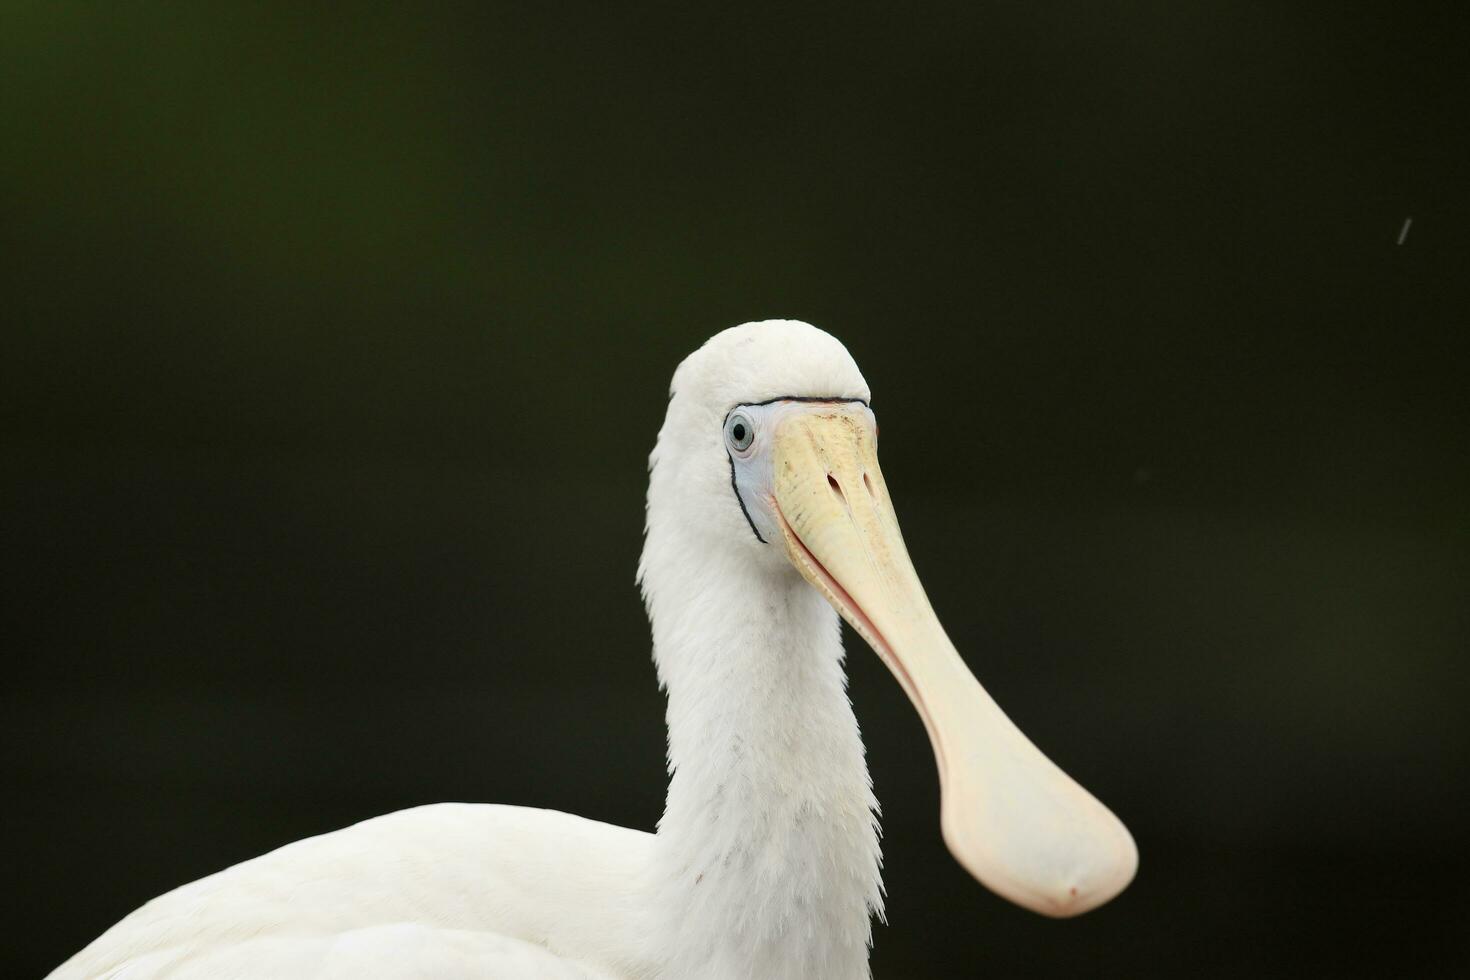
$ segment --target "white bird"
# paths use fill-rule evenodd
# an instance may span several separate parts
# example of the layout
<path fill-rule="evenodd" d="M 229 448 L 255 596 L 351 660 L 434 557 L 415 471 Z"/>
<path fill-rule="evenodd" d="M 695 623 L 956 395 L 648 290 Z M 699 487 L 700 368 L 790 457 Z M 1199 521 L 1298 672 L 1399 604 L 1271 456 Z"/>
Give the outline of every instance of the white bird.
<path fill-rule="evenodd" d="M 856 980 L 867 977 L 872 917 L 883 911 L 876 809 L 860 734 L 845 690 L 839 614 L 874 648 L 914 702 L 932 742 L 942 790 L 942 834 L 955 858 L 987 887 L 1023 906 L 1054 917 L 1078 914 L 1110 900 L 1132 880 L 1138 855 L 1123 823 L 1034 748 L 988 696 L 946 638 L 907 556 L 875 453 L 877 431 L 868 386 L 842 343 L 807 323 L 768 320 L 724 330 L 683 361 L 674 376 L 665 420 L 650 460 L 645 540 L 638 576 L 651 624 L 659 681 L 667 693 L 669 783 L 664 814 L 652 835 L 542 809 L 444 803 L 397 812 L 287 846 L 167 893 L 133 912 L 56 970 L 52 978 L 559 977 Z"/>

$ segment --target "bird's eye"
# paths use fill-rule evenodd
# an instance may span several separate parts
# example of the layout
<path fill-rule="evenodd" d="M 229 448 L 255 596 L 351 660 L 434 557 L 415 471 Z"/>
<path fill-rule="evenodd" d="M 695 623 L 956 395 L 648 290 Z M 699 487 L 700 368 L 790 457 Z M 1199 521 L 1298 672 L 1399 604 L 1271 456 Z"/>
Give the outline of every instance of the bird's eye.
<path fill-rule="evenodd" d="M 736 452 L 743 452 L 749 448 L 753 441 L 754 431 L 751 421 L 747 416 L 739 412 L 734 412 L 728 418 L 725 425 L 725 435 L 730 448 Z"/>

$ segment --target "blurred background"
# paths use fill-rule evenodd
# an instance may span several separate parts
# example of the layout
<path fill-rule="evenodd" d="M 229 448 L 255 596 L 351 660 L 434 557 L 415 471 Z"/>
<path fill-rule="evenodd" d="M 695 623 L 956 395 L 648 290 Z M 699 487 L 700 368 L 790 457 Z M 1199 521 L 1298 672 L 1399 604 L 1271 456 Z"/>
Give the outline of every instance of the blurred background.
<path fill-rule="evenodd" d="M 677 361 L 722 327 L 772 316 L 807 318 L 844 339 L 874 388 L 887 479 L 931 599 L 978 676 L 1034 740 L 1128 821 L 1143 854 L 1139 879 L 1116 903 L 1074 922 L 1051 922 L 1011 907 L 973 883 L 942 849 L 934 769 L 920 722 L 878 660 L 849 635 L 851 685 L 884 815 L 889 924 L 876 930 L 876 977 L 1462 975 L 1470 963 L 1466 676 L 1470 534 L 1465 325 L 1469 252 L 1464 24 L 1425 4 L 838 4 L 331 5 L 16 2 L 0 13 L 0 437 L 6 673 L 0 704 L 10 885 L 0 955 L 6 976 L 41 975 L 150 896 L 278 845 L 398 808 L 442 799 L 533 804 L 651 830 L 664 793 L 662 708 L 634 577 L 647 461 Z"/>

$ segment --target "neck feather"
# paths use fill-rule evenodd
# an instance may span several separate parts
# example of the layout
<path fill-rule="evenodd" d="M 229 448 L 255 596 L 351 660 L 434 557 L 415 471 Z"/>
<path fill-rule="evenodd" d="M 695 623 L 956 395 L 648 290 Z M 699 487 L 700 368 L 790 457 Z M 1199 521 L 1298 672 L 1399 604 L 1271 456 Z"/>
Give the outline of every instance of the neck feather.
<path fill-rule="evenodd" d="M 676 945 L 668 976 L 866 978 L 872 914 L 882 914 L 876 809 L 857 725 L 845 690 L 840 633 L 835 611 L 788 567 L 770 568 L 741 555 L 703 559 L 700 568 L 662 576 L 645 554 L 644 576 L 660 677 L 668 695 L 670 787 L 659 828 L 655 902 Z"/>

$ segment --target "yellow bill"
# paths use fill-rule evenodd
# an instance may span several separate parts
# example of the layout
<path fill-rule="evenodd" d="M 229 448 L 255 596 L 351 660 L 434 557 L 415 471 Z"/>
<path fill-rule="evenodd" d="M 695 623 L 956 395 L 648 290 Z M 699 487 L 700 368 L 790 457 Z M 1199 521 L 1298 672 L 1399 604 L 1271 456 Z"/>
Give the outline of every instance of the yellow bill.
<path fill-rule="evenodd" d="M 970 672 L 941 627 L 908 556 L 877 461 L 871 416 L 864 409 L 836 406 L 785 416 L 774 434 L 772 491 L 789 559 L 882 658 L 908 694 L 927 727 L 940 775 L 942 835 L 954 857 L 985 886 L 1019 905 L 1050 917 L 1079 915 L 1109 901 L 1128 885 L 1137 870 L 1137 849 L 1129 832 L 1113 813 L 1054 764 L 1021 733 Z"/>

